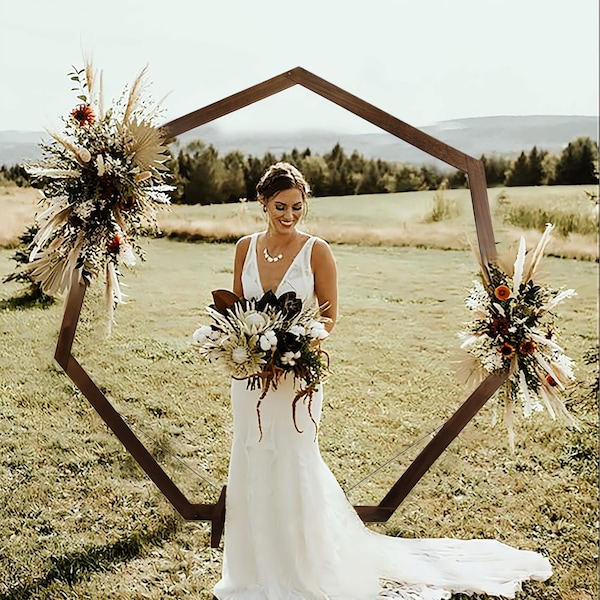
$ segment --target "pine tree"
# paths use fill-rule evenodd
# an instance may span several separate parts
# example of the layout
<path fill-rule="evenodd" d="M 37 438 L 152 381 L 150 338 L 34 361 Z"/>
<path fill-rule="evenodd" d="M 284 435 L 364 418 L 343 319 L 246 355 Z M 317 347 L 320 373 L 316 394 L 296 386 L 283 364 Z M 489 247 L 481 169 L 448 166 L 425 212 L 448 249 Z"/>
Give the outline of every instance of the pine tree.
<path fill-rule="evenodd" d="M 527 159 L 528 163 L 528 181 L 527 185 L 537 186 L 542 184 L 545 176 L 544 165 L 544 160 L 546 153 L 545 151 L 539 152 L 535 145 L 530 152 Z"/>
<path fill-rule="evenodd" d="M 513 163 L 506 177 L 506 186 L 524 186 L 529 185 L 529 162 L 524 151 L 522 151 L 518 158 Z"/>
<path fill-rule="evenodd" d="M 555 176 L 552 183 L 558 185 L 598 184 L 598 145 L 588 137 L 581 137 L 567 145 L 563 151 L 556 166 Z"/>
<path fill-rule="evenodd" d="M 491 187 L 504 185 L 506 180 L 506 176 L 510 166 L 508 160 L 502 156 L 492 156 L 488 157 L 483 153 L 480 159 L 482 161 L 484 168 L 486 177 L 487 185 Z"/>

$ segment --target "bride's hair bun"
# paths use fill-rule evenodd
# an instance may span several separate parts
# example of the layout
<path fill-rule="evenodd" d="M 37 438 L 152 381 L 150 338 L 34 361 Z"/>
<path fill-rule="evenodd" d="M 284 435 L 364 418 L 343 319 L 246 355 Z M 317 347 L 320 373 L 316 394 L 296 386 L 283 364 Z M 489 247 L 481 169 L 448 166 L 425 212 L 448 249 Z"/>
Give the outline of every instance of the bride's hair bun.
<path fill-rule="evenodd" d="M 257 196 L 265 200 L 269 199 L 282 190 L 297 188 L 301 193 L 304 200 L 311 194 L 310 187 L 303 175 L 298 169 L 289 163 L 285 162 L 277 162 L 268 168 L 257 184 L 256 188 Z"/>

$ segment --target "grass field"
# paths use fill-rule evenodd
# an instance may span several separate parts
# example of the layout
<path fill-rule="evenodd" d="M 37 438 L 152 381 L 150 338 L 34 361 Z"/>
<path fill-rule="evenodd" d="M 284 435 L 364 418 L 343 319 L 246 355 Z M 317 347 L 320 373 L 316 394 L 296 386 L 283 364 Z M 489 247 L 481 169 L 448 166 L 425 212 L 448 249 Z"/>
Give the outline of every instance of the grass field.
<path fill-rule="evenodd" d="M 0 511 L 0 600 L 43 599 L 115 599 L 208 598 L 220 571 L 221 550 L 208 548 L 208 527 L 203 523 L 184 523 L 118 443 L 86 401 L 51 360 L 62 313 L 62 305 L 15 310 L 10 301 L 18 286 L 4 284 L 0 289 Z M 362 240 L 333 244 L 340 271 L 341 319 L 328 344 L 334 371 L 328 382 L 320 440 L 323 455 L 354 504 L 377 503 L 423 445 L 412 448 L 358 487 L 352 486 L 380 465 L 441 424 L 468 395 L 470 388 L 456 381 L 453 364 L 457 357 L 457 329 L 468 316 L 462 301 L 477 269 L 471 255 L 460 248 L 444 250 L 424 242 L 415 248 L 381 240 L 378 245 L 369 246 Z M 490 537 L 547 554 L 556 572 L 547 584 L 527 584 L 520 600 L 591 600 L 597 597 L 598 523 L 597 402 L 593 386 L 598 365 L 585 365 L 584 354 L 598 345 L 598 264 L 593 261 L 548 257 L 542 275 L 555 286 L 576 287 L 579 296 L 560 306 L 562 337 L 566 352 L 577 361 L 578 383 L 568 390 L 568 404 L 583 424 L 580 432 L 540 416 L 531 421 L 518 420 L 516 452 L 511 455 L 503 428 L 490 428 L 492 407 L 487 405 L 428 473 L 389 522 L 374 529 L 408 537 Z M 200 364 L 190 346 L 190 334 L 202 320 L 202 307 L 210 301 L 210 289 L 230 287 L 232 244 L 188 243 L 162 239 L 145 242 L 148 261 L 124 277 L 129 300 L 118 312 L 112 337 L 104 336 L 102 293 L 95 284 L 88 294 L 73 351 L 192 501 L 213 501 L 225 481 L 231 429 L 227 380 Z M 409 232 L 426 218 L 431 205 L 421 210 L 416 197 L 402 207 L 385 205 L 376 196 L 351 206 L 315 199 L 307 227 L 322 233 L 329 223 L 355 220 L 358 233 L 367 234 L 364 218 L 378 216 L 382 228 L 392 220 L 388 211 L 399 210 Z M 181 223 L 202 220 L 222 223 L 236 219 L 220 213 L 240 207 L 216 207 L 214 220 L 185 206 L 168 213 L 181 221 L 172 231 L 183 237 Z M 241 225 L 255 229 L 260 217 L 249 208 L 238 215 Z M 0 250 L 0 276 L 12 271 L 11 250 Z M 364 207 L 363 220 L 355 214 L 358 206 Z"/>
<path fill-rule="evenodd" d="M 333 243 L 375 246 L 409 246 L 446 249 L 468 249 L 476 240 L 469 190 L 460 190 L 431 191 L 373 195 L 350 196 L 312 199 L 305 225 L 312 232 Z M 598 261 L 598 215 L 585 192 L 598 192 L 595 186 L 554 186 L 529 188 L 495 188 L 488 191 L 497 241 L 504 244 L 515 241 L 522 233 L 533 244 L 547 219 L 555 224 L 557 234 L 550 251 L 555 256 Z M 232 241 L 263 226 L 264 218 L 255 201 L 243 204 L 174 206 L 167 212 L 159 213 L 159 225 L 166 236 L 184 240 Z M 0 213 L 3 217 L 0 227 L 0 246 L 15 245 L 21 232 L 34 218 L 38 194 L 35 190 L 0 186 Z M 431 215 L 439 199 L 453 209 L 453 217 L 431 223 Z M 574 230 L 567 236 L 560 236 L 561 229 Z M 522 220 L 528 226 L 513 225 L 514 220 Z"/>

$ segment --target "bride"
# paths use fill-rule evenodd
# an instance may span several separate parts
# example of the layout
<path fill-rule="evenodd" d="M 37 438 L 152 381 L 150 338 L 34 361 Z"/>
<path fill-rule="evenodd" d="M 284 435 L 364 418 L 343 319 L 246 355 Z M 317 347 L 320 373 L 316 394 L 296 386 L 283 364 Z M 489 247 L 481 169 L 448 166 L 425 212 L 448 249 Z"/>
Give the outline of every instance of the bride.
<path fill-rule="evenodd" d="M 262 436 L 257 423 L 256 405 L 261 391 L 248 389 L 246 381 L 232 380 L 231 391 L 234 427 L 227 492 L 224 558 L 222 577 L 213 590 L 218 600 L 374 600 L 381 597 L 420 600 L 450 599 L 451 593 L 481 593 L 512 598 L 526 579 L 545 580 L 552 574 L 548 559 L 533 552 L 514 549 L 495 540 L 404 539 L 377 534 L 365 527 L 322 459 L 312 419 L 318 424 L 322 405 L 322 385 L 314 393 L 311 411 L 299 402 L 294 426 L 291 404 L 295 394 L 293 377 L 282 379 L 276 390 L 271 389 L 261 402 Z M 259 298 L 270 289 L 278 296 L 291 290 L 305 302 L 325 306 L 324 316 L 329 318 L 328 329 L 332 330 L 338 312 L 336 263 L 329 246 L 322 240 L 296 229 L 306 207 L 309 186 L 300 172 L 289 163 L 278 163 L 269 168 L 257 184 L 257 196 L 268 219 L 267 230 L 239 239 L 235 252 L 233 292 L 246 298 Z"/>

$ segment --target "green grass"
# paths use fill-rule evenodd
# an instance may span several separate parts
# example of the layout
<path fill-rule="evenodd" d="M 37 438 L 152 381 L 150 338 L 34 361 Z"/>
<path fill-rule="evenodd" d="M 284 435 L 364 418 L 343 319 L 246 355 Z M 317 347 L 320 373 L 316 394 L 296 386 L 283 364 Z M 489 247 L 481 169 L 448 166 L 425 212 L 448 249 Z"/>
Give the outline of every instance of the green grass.
<path fill-rule="evenodd" d="M 4 284 L 0 290 L 0 504 L 3 508 L 0 524 L 0 599 L 211 598 L 210 589 L 219 577 L 221 551 L 208 548 L 208 525 L 182 521 L 52 360 L 63 306 L 16 308 L 7 302 L 17 287 Z M 542 417 L 518 423 L 516 453 L 511 455 L 504 430 L 490 427 L 491 406 L 485 407 L 423 479 L 387 524 L 372 527 L 380 531 L 411 537 L 494 537 L 513 545 L 545 553 L 556 571 L 550 582 L 528 584 L 519 599 L 591 599 L 597 597 L 597 405 L 587 386 L 597 373 L 597 365 L 584 365 L 583 355 L 598 344 L 597 301 L 598 264 L 591 262 L 546 258 L 542 275 L 553 285 L 576 287 L 578 296 L 561 306 L 562 337 L 566 352 L 577 361 L 580 383 L 569 390 L 569 404 L 584 424 L 580 433 Z M 334 246 L 340 273 L 341 318 L 328 344 L 334 371 L 328 382 L 320 440 L 323 455 L 345 490 L 444 421 L 468 395 L 470 388 L 456 382 L 452 362 L 458 357 L 456 331 L 468 315 L 462 301 L 477 270 L 469 254 L 462 251 L 344 244 Z M 212 289 L 231 287 L 231 244 L 184 244 L 163 239 L 147 243 L 148 262 L 123 278 L 130 301 L 118 309 L 112 337 L 105 338 L 101 292 L 95 284 L 86 297 L 74 353 L 128 420 L 161 444 L 157 446 L 140 435 L 191 501 L 214 501 L 226 475 L 231 428 L 227 379 L 200 364 L 190 346 L 190 334 L 200 322 Z M 423 444 L 404 454 L 348 494 L 355 504 L 378 502 Z M 11 271 L 10 250 L 0 251 L 0 276 Z M 377 213 L 374 198 L 363 214 Z M 181 459 L 202 477 L 182 466 Z"/>

